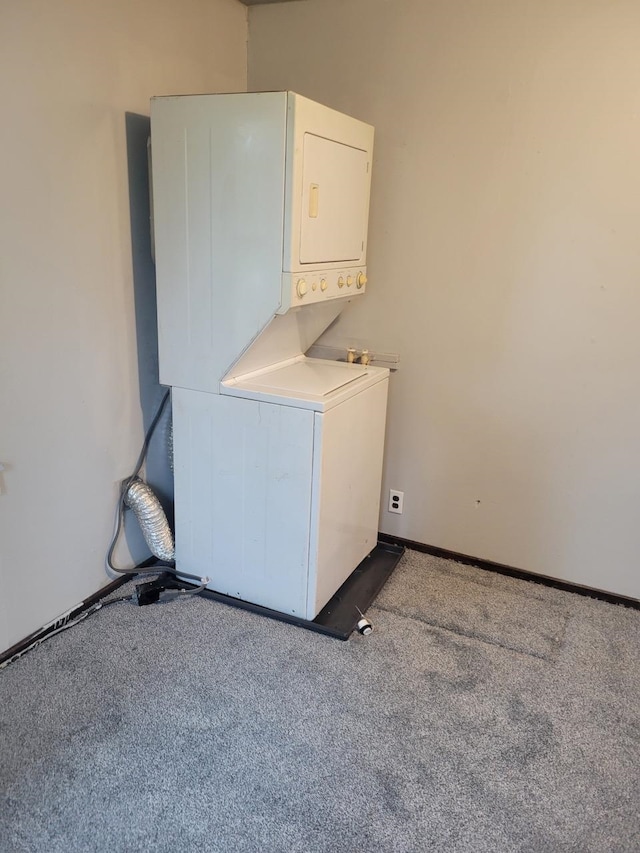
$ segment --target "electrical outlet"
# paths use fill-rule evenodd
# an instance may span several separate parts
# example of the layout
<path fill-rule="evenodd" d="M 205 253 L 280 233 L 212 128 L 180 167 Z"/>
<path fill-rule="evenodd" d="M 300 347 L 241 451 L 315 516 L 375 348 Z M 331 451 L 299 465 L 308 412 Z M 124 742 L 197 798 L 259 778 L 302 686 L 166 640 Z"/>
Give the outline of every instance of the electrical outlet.
<path fill-rule="evenodd" d="M 398 490 L 390 489 L 389 498 L 388 511 L 392 513 L 402 514 L 403 510 L 404 492 Z"/>

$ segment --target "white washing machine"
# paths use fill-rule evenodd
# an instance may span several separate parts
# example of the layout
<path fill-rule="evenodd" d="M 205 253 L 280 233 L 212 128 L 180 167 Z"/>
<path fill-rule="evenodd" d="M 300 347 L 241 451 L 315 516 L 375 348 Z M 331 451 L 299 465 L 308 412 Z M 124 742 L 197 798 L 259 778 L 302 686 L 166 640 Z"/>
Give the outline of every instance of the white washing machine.
<path fill-rule="evenodd" d="M 173 387 L 176 554 L 177 570 L 209 577 L 211 590 L 305 619 L 313 619 L 350 574 L 376 546 L 389 370 L 373 366 L 309 359 L 303 354 L 352 299 L 362 298 L 366 290 L 366 252 L 373 128 L 290 92 L 167 97 L 153 99 L 151 114 L 160 365 L 160 381 Z"/>

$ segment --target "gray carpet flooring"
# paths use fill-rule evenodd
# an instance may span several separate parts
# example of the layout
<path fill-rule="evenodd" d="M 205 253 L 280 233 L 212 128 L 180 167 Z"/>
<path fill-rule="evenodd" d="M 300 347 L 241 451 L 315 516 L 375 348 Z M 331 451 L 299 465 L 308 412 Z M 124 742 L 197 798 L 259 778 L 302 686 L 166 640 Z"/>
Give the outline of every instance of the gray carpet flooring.
<path fill-rule="evenodd" d="M 2 814 L 0 849 L 5 853 L 24 851 L 295 851 L 331 853 L 428 851 L 537 852 L 640 851 L 640 612 L 408 551 L 369 614 L 375 632 L 344 643 L 200 598 L 139 608 L 127 603 L 106 608 L 39 647 L 0 673 Z"/>

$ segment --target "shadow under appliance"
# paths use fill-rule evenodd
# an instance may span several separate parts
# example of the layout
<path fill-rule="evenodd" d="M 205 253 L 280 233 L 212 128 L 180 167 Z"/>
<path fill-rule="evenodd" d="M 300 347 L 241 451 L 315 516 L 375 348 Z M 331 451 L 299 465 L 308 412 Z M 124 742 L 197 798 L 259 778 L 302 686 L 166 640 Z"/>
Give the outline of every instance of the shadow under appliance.
<path fill-rule="evenodd" d="M 304 353 L 352 300 L 362 298 L 366 290 L 366 256 L 373 127 L 290 92 L 154 97 L 151 109 L 154 216 L 157 273 L 160 382 L 172 386 L 174 451 L 176 563 L 178 571 L 209 577 L 212 592 L 297 619 L 313 621 L 359 565 L 376 549 L 389 370 L 385 368 L 307 358 Z"/>

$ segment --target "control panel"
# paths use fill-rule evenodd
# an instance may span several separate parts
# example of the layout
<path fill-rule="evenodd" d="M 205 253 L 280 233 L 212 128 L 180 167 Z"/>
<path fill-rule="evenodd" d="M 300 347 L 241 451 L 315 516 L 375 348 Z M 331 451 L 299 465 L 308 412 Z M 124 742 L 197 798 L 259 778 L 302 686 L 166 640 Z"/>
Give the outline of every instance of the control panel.
<path fill-rule="evenodd" d="M 365 292 L 367 282 L 366 267 L 358 269 L 351 268 L 334 270 L 323 270 L 306 273 L 283 273 L 283 305 L 278 313 L 284 313 L 290 308 L 333 299 L 358 295 Z"/>

